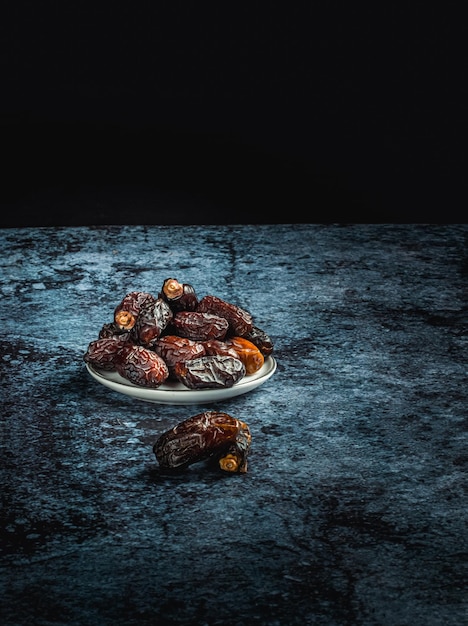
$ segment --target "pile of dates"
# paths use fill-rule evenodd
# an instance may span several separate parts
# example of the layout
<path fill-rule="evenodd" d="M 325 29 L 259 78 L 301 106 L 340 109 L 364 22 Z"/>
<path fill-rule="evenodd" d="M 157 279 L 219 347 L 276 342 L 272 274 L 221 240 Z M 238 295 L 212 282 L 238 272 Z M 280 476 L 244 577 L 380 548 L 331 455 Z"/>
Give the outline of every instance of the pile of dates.
<path fill-rule="evenodd" d="M 83 357 L 85 362 L 100 369 L 116 372 L 134 384 L 145 387 L 156 388 L 166 381 L 177 381 L 190 389 L 214 389 L 231 387 L 245 376 L 252 375 L 262 367 L 265 358 L 273 352 L 273 343 L 270 337 L 255 324 L 251 314 L 238 306 L 213 295 L 206 295 L 199 299 L 193 287 L 174 278 L 167 278 L 163 283 L 157 296 L 147 292 L 136 291 L 128 293 L 115 308 L 113 320 L 103 325 L 96 339 L 90 342 Z"/>

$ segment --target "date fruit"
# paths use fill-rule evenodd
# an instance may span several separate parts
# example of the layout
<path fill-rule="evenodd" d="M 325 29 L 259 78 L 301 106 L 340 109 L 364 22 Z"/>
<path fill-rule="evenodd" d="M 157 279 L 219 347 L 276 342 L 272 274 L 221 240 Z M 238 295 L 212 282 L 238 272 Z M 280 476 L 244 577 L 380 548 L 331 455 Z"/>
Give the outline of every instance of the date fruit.
<path fill-rule="evenodd" d="M 257 347 L 257 346 L 250 341 L 242 337 L 238 337 L 234 336 L 226 340 L 227 345 L 231 346 L 238 354 L 246 369 L 246 374 L 250 375 L 260 370 L 264 363 L 264 356 Z"/>
<path fill-rule="evenodd" d="M 150 293 L 138 291 L 134 291 L 127 294 L 117 306 L 114 311 L 114 323 L 122 330 L 130 330 L 134 327 L 139 314 L 142 307 L 151 302 L 154 302 L 156 298 Z"/>
<path fill-rule="evenodd" d="M 206 295 L 198 302 L 197 311 L 207 313 L 211 313 L 217 315 L 226 319 L 229 324 L 229 329 L 228 333 L 231 335 L 242 336 L 246 335 L 252 328 L 253 322 L 251 314 L 247 311 L 238 306 L 228 302 L 214 295 Z"/>
<path fill-rule="evenodd" d="M 174 335 L 166 335 L 161 337 L 155 342 L 153 347 L 154 351 L 162 357 L 168 367 L 169 372 L 169 376 L 172 380 L 177 379 L 174 373 L 175 364 L 181 361 L 185 361 L 205 355 L 206 353 L 203 343 L 193 341 L 187 338 L 181 337 Z"/>
<path fill-rule="evenodd" d="M 123 377 L 136 385 L 153 388 L 157 388 L 168 378 L 169 374 L 168 367 L 162 358 L 155 352 L 143 346 L 126 343 L 119 352 L 115 362 L 115 370 Z"/>
<path fill-rule="evenodd" d="M 192 285 L 185 283 L 180 283 L 176 278 L 168 278 L 163 283 L 159 297 L 163 298 L 169 305 L 174 313 L 185 310 L 190 311 L 195 310 L 198 304 L 198 299 Z"/>
<path fill-rule="evenodd" d="M 160 467 L 167 470 L 176 469 L 184 469 L 194 463 L 211 458 L 216 462 L 221 470 L 231 473 L 247 473 L 247 459 L 252 439 L 249 427 L 246 423 L 226 413 L 217 411 L 205 411 L 183 421 L 161 435 L 154 444 L 153 450 Z"/>
<path fill-rule="evenodd" d="M 252 328 L 244 337 L 256 345 L 264 357 L 269 356 L 273 351 L 274 347 L 273 342 L 268 334 L 260 328 L 253 324 Z"/>
<path fill-rule="evenodd" d="M 174 316 L 168 304 L 161 297 L 152 302 L 149 302 L 140 310 L 134 330 L 138 342 L 146 346 L 151 346 L 152 342 L 160 337 L 161 334 L 166 328 Z"/>
<path fill-rule="evenodd" d="M 115 363 L 118 355 L 122 347 L 127 341 L 127 333 L 126 335 L 105 337 L 90 342 L 84 355 L 84 361 L 89 364 L 108 371 L 112 371 L 116 369 Z"/>
<path fill-rule="evenodd" d="M 217 296 L 209 294 L 199 299 L 192 285 L 170 277 L 163 281 L 157 296 L 150 292 L 135 290 L 127 293 L 115 308 L 111 319 L 102 325 L 95 340 L 90 342 L 83 356 L 85 363 L 105 370 L 116 371 L 134 384 L 149 387 L 157 387 L 167 380 L 181 383 L 190 389 L 220 389 L 232 387 L 243 378 L 260 370 L 266 357 L 273 352 L 273 343 L 270 337 L 256 325 L 250 312 Z"/>
<path fill-rule="evenodd" d="M 119 328 L 115 322 L 105 323 L 101 328 L 98 335 L 98 339 L 107 338 L 124 338 L 128 339 L 130 336 L 130 331 L 123 330 Z"/>
<path fill-rule="evenodd" d="M 183 362 L 177 362 L 174 368 L 174 373 L 177 379 L 188 388 L 193 389 L 206 389 L 229 388 L 239 381 L 245 376 L 246 370 L 244 365 L 240 359 L 229 356 L 224 356 L 215 355 L 211 356 L 203 356 Z"/>
<path fill-rule="evenodd" d="M 229 326 L 228 320 L 215 314 L 209 313 L 186 311 L 177 312 L 172 321 L 172 326 L 178 335 L 197 341 L 205 341 L 211 339 L 217 339 L 222 340 L 225 336 Z"/>
<path fill-rule="evenodd" d="M 218 340 L 209 340 L 201 342 L 205 349 L 206 355 L 212 355 L 231 356 L 235 358 L 239 358 L 238 353 L 224 341 Z"/>

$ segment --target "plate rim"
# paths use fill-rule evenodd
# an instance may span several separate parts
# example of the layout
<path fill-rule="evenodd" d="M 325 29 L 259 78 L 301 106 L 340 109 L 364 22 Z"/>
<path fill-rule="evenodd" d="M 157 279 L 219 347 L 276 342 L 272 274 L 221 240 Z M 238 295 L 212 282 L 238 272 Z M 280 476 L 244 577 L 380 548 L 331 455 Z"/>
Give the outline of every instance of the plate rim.
<path fill-rule="evenodd" d="M 250 376 L 245 376 L 231 387 L 218 389 L 206 389 L 194 390 L 187 388 L 166 389 L 164 382 L 160 387 L 154 388 L 139 386 L 124 379 L 115 371 L 103 370 L 85 362 L 86 369 L 92 378 L 104 386 L 119 393 L 147 402 L 167 404 L 198 404 L 204 402 L 213 402 L 226 399 L 249 392 L 266 382 L 275 372 L 277 368 L 277 362 L 273 355 L 268 355 L 259 371 Z M 123 382 L 107 378 L 105 374 L 121 377 Z M 266 365 L 266 371 L 262 372 Z"/>

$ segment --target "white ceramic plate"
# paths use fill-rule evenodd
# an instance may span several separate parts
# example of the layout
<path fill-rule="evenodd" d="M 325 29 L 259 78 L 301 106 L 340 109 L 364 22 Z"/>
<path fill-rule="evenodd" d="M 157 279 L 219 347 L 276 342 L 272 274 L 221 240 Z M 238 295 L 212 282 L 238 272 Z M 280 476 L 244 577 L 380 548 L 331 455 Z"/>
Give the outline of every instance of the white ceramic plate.
<path fill-rule="evenodd" d="M 138 386 L 125 379 L 115 372 L 105 371 L 86 363 L 86 367 L 91 376 L 101 384 L 115 391 L 144 401 L 163 404 L 179 405 L 202 404 L 216 402 L 237 396 L 251 391 L 266 382 L 275 372 L 277 365 L 275 359 L 271 356 L 267 356 L 261 370 L 251 375 L 247 376 L 231 387 L 223 389 L 208 389 L 192 390 L 177 382 L 167 382 L 155 389 Z"/>

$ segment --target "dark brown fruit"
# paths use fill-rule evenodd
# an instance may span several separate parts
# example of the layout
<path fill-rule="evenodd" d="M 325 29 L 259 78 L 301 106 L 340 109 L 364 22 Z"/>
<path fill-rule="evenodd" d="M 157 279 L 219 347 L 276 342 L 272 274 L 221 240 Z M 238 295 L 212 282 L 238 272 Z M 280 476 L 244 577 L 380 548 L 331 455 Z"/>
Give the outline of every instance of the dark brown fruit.
<path fill-rule="evenodd" d="M 127 339 L 130 338 L 130 332 L 125 330 L 120 329 L 115 322 L 110 322 L 112 323 L 107 323 L 102 326 L 99 332 L 98 337 L 99 339 L 106 338 L 117 338 L 121 339 L 123 338 Z"/>
<path fill-rule="evenodd" d="M 240 307 L 231 303 L 227 302 L 216 296 L 210 295 L 206 295 L 198 302 L 197 311 L 201 312 L 214 314 L 224 318 L 229 322 L 229 328 L 228 335 L 244 336 L 251 330 L 253 323 L 251 314 Z"/>
<path fill-rule="evenodd" d="M 148 303 L 140 310 L 134 331 L 138 342 L 146 346 L 150 346 L 153 341 L 158 339 L 173 318 L 173 314 L 168 304 L 161 297 L 153 301 Z"/>
<path fill-rule="evenodd" d="M 162 357 L 168 367 L 170 379 L 176 379 L 174 372 L 174 368 L 177 363 L 181 361 L 185 361 L 205 355 L 205 349 L 202 343 L 193 341 L 187 338 L 171 335 L 165 335 L 157 340 L 153 346 L 154 351 Z"/>
<path fill-rule="evenodd" d="M 146 292 L 134 291 L 127 294 L 117 306 L 114 311 L 114 323 L 122 330 L 130 330 L 134 327 L 141 308 L 150 302 L 154 302 L 156 298 L 151 294 Z"/>
<path fill-rule="evenodd" d="M 202 461 L 212 457 L 222 471 L 233 473 L 247 473 L 247 458 L 251 443 L 251 434 L 248 425 L 224 412 L 207 411 L 188 418 L 160 436 L 153 446 L 153 451 L 161 468 L 166 469 L 182 469 L 196 462 Z"/>
<path fill-rule="evenodd" d="M 177 335 L 185 337 L 195 341 L 205 341 L 211 339 L 216 339 L 223 340 L 229 327 L 228 321 L 224 318 L 211 313 L 207 313 L 187 311 L 177 312 L 172 321 L 172 327 Z"/>
<path fill-rule="evenodd" d="M 139 345 L 129 344 L 125 344 L 120 351 L 115 362 L 115 368 L 120 375 L 136 385 L 153 388 L 157 388 L 168 378 L 169 374 L 168 367 L 162 358 L 155 352 L 149 349 Z"/>
<path fill-rule="evenodd" d="M 216 356 L 205 356 L 183 362 L 177 363 L 174 368 L 174 373 L 178 380 L 190 389 L 199 389 L 206 388 L 210 389 L 223 388 L 230 388 L 244 377 L 246 372 L 245 367 L 240 359 L 229 356 Z"/>
<path fill-rule="evenodd" d="M 224 341 L 218 340 L 209 340 L 201 342 L 205 349 L 206 354 L 208 355 L 231 356 L 235 358 L 239 358 L 238 353 L 230 346 Z"/>
<path fill-rule="evenodd" d="M 253 325 L 251 330 L 244 337 L 257 346 L 264 357 L 268 356 L 273 353 L 274 346 L 273 342 L 269 335 L 264 331 L 257 326 Z"/>
<path fill-rule="evenodd" d="M 169 278 L 164 281 L 159 297 L 163 298 L 169 305 L 174 313 L 185 310 L 190 311 L 195 310 L 198 304 L 198 299 L 192 285 L 185 283 L 180 283 L 176 278 Z"/>
<path fill-rule="evenodd" d="M 105 370 L 112 371 L 116 369 L 115 363 L 118 355 L 123 345 L 125 345 L 127 341 L 127 335 L 120 336 L 122 337 L 115 336 L 107 337 L 95 340 L 90 342 L 84 355 L 84 361 L 89 364 Z"/>

